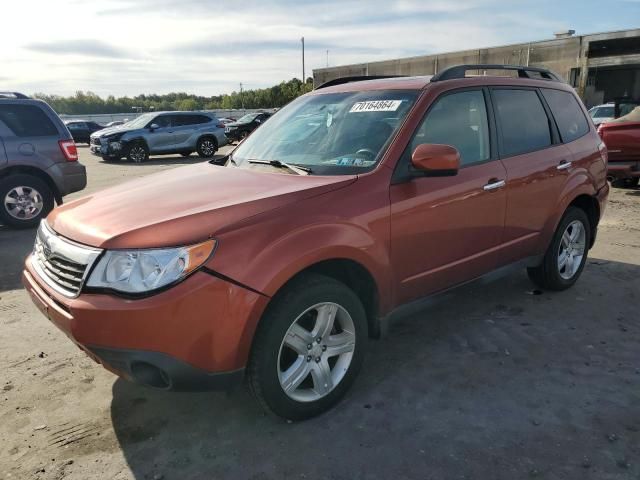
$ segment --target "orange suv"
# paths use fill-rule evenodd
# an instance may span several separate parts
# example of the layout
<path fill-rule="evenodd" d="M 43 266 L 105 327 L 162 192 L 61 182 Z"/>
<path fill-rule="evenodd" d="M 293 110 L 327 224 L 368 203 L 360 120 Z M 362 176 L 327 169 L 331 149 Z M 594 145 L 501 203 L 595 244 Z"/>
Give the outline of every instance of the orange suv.
<path fill-rule="evenodd" d="M 608 196 L 606 151 L 582 103 L 571 88 L 547 70 L 519 66 L 467 65 L 450 68 L 432 77 L 341 79 L 324 85 L 285 106 L 232 152 L 224 167 L 205 162 L 135 180 L 57 207 L 40 225 L 32 254 L 26 260 L 23 283 L 40 310 L 92 358 L 126 379 L 163 390 L 224 389 L 246 378 L 251 390 L 267 409 L 289 419 L 304 419 L 330 408 L 345 394 L 360 370 L 369 338 L 379 336 L 397 307 L 455 286 L 511 264 L 526 265 L 531 279 L 543 289 L 562 290 L 574 285 L 582 271 Z M 486 76 L 490 70 L 518 73 L 514 76 Z M 466 77 L 470 70 L 486 71 L 484 76 Z"/>

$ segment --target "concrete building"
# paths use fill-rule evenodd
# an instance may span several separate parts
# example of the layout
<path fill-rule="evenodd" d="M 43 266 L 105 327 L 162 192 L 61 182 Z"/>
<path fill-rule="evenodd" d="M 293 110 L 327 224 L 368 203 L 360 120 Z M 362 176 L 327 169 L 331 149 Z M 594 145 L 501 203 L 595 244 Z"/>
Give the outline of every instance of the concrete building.
<path fill-rule="evenodd" d="M 318 85 L 338 77 L 369 75 L 431 75 L 447 67 L 460 64 L 510 64 L 543 67 L 554 71 L 576 88 L 588 107 L 626 96 L 640 99 L 640 28 L 629 30 L 575 36 L 573 31 L 559 32 L 554 39 L 511 45 L 397 59 L 317 69 L 313 70 L 314 84 Z"/>

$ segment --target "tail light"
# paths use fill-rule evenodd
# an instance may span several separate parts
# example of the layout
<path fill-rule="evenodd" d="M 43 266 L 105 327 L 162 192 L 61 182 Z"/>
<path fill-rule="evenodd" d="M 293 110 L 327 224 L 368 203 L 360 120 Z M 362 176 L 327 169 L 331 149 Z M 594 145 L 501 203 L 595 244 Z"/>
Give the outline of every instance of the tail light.
<path fill-rule="evenodd" d="M 66 160 L 70 162 L 78 161 L 78 153 L 76 145 L 73 140 L 61 140 L 57 143 L 59 143 L 60 148 Z"/>
<path fill-rule="evenodd" d="M 597 132 L 602 139 L 603 137 L 603 131 L 602 124 L 597 127 Z"/>
<path fill-rule="evenodd" d="M 225 125 L 223 123 L 219 123 L 215 125 L 217 126 L 215 127 L 220 128 L 225 128 Z"/>

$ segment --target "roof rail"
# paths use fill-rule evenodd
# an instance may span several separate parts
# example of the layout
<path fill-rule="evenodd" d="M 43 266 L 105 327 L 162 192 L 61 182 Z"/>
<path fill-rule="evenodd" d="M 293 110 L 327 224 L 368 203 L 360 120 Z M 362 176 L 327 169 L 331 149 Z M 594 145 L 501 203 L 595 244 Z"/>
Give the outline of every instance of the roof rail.
<path fill-rule="evenodd" d="M 326 82 L 315 88 L 316 90 L 332 86 L 344 84 L 359 81 L 373 80 L 390 78 L 394 78 L 403 77 L 402 75 L 382 75 L 380 76 L 356 76 L 342 77 L 331 80 Z"/>
<path fill-rule="evenodd" d="M 530 73 L 538 73 L 541 78 L 547 80 L 565 83 L 557 74 L 547 69 L 535 67 L 512 65 L 486 64 L 466 64 L 449 67 L 443 70 L 432 77 L 431 82 L 435 82 L 439 81 L 465 78 L 467 70 L 507 70 L 518 71 L 518 78 L 540 78 L 531 76 Z"/>
<path fill-rule="evenodd" d="M 23 99 L 27 99 L 31 97 L 29 97 L 21 93 L 17 92 L 6 92 L 0 91 L 0 98 L 8 98 Z"/>

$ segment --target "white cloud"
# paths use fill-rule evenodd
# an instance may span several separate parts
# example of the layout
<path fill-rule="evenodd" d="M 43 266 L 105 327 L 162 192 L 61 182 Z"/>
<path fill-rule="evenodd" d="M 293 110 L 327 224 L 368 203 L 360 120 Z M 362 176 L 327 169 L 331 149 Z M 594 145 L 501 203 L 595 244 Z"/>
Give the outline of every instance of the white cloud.
<path fill-rule="evenodd" d="M 311 76 L 312 69 L 325 66 L 327 48 L 331 65 L 381 60 L 397 57 L 483 47 L 549 37 L 555 28 L 565 26 L 566 21 L 548 19 L 546 8 L 531 0 L 511 2 L 495 0 L 410 0 L 382 1 L 330 0 L 326 1 L 290 0 L 273 1 L 243 0 L 241 9 L 232 4 L 208 0 L 10 0 L 2 9 L 2 27 L 0 31 L 0 62 L 3 77 L 1 89 L 69 95 L 76 90 L 91 90 L 103 96 L 178 91 L 210 95 L 233 91 L 241 81 L 247 88 L 268 86 L 301 75 L 300 36 L 305 35 L 307 50 L 306 73 Z"/>

